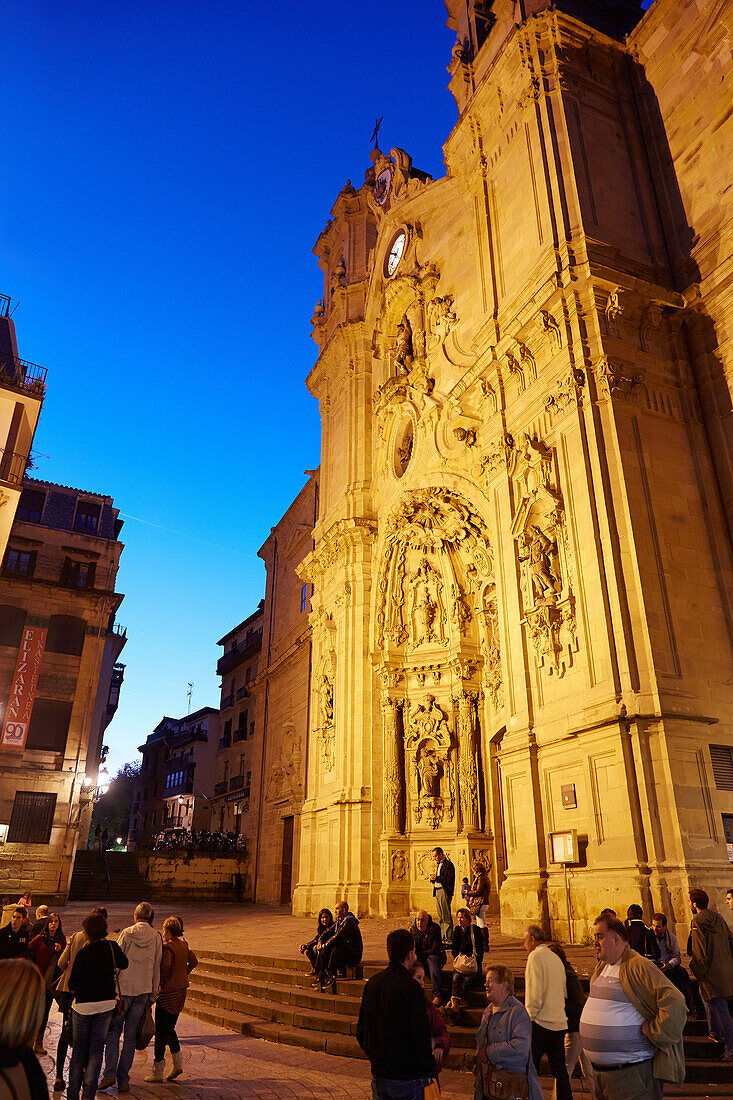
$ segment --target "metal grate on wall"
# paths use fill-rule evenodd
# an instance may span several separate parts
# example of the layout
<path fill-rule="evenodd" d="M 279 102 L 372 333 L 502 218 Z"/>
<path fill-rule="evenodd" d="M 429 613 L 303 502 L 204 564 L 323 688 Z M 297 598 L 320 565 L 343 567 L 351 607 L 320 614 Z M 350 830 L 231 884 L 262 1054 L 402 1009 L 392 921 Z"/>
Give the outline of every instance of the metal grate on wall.
<path fill-rule="evenodd" d="M 710 745 L 709 748 L 716 787 L 720 790 L 733 791 L 733 748 L 728 746 Z"/>
<path fill-rule="evenodd" d="M 7 839 L 7 843 L 25 843 L 48 844 L 50 837 L 57 796 L 55 793 L 43 793 L 18 791 L 15 796 Z"/>

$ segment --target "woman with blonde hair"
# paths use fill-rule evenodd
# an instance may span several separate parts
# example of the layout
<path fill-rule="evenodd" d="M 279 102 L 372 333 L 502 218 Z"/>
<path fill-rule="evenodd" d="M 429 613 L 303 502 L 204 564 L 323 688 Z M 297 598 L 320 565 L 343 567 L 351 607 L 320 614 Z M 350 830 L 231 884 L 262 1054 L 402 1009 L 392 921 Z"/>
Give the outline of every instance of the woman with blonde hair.
<path fill-rule="evenodd" d="M 158 1083 L 164 1081 L 165 1054 L 166 1046 L 170 1047 L 173 1063 L 172 1069 L 165 1080 L 172 1081 L 183 1073 L 180 1045 L 175 1028 L 178 1017 L 184 1006 L 188 984 L 188 975 L 199 962 L 183 937 L 182 923 L 178 917 L 170 917 L 163 923 L 163 949 L 160 966 L 160 992 L 156 1001 L 155 1018 L 154 1063 L 151 1073 L 146 1077 L 146 1081 Z"/>
<path fill-rule="evenodd" d="M 0 1100 L 48 1100 L 48 1089 L 44 1073 L 32 1050 L 43 1018 L 45 1005 L 45 989 L 43 980 L 36 966 L 28 960 L 17 959 L 0 962 Z"/>

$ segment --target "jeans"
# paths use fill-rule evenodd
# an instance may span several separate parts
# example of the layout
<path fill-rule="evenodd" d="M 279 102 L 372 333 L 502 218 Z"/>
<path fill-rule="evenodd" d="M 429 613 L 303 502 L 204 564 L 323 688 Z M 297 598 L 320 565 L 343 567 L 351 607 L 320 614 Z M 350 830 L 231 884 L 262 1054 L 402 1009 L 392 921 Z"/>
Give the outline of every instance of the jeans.
<path fill-rule="evenodd" d="M 440 925 L 443 942 L 446 943 L 451 940 L 453 932 L 453 920 L 451 910 L 451 899 L 447 897 L 442 887 L 436 887 L 435 897 L 438 919 Z"/>
<path fill-rule="evenodd" d="M 67 1096 L 68 1100 L 78 1100 L 83 1079 L 83 1100 L 94 1100 L 100 1075 L 105 1040 L 113 1014 L 112 1011 L 90 1015 L 84 1015 L 72 1010 L 73 1046 L 69 1072 L 69 1079 Z"/>
<path fill-rule="evenodd" d="M 532 1021 L 532 1059 L 539 1075 L 543 1055 L 547 1055 L 551 1074 L 555 1078 L 557 1091 L 557 1100 L 572 1100 L 572 1092 L 565 1060 L 565 1029 L 556 1031 L 545 1028 Z"/>
<path fill-rule="evenodd" d="M 372 1076 L 371 1082 L 373 1100 L 423 1100 L 426 1078 L 421 1078 L 410 1080 L 389 1079 Z"/>
<path fill-rule="evenodd" d="M 435 955 L 428 955 L 426 961 L 426 967 L 428 971 L 432 987 L 433 996 L 442 997 L 442 969 L 439 958 Z"/>
<path fill-rule="evenodd" d="M 128 1083 L 130 1070 L 133 1062 L 136 1048 L 136 1035 L 138 1024 L 142 1016 L 145 1006 L 150 1001 L 150 994 L 146 993 L 135 996 L 123 996 L 123 1013 L 113 1017 L 107 1037 L 105 1053 L 105 1074 L 116 1075 L 118 1083 Z M 124 1037 L 120 1054 L 120 1037 L 124 1026 Z"/>
<path fill-rule="evenodd" d="M 316 967 L 317 953 L 314 947 L 307 946 L 304 953 L 309 961 L 313 969 L 317 968 Z"/>
<path fill-rule="evenodd" d="M 703 1002 L 708 1020 L 709 1033 L 725 1042 L 726 1055 L 733 1058 L 733 1025 L 726 997 L 715 997 Z"/>
<path fill-rule="evenodd" d="M 156 1062 L 164 1061 L 166 1046 L 170 1046 L 171 1054 L 180 1052 L 180 1044 L 175 1029 L 179 1013 L 171 1013 L 160 1004 L 156 1002 L 155 1013 L 155 1024 L 154 1057 Z"/>
<path fill-rule="evenodd" d="M 461 974 L 456 971 L 453 972 L 452 980 L 451 997 L 458 999 L 464 999 L 465 990 L 482 979 L 482 973 L 480 969 L 476 973 Z"/>
<path fill-rule="evenodd" d="M 589 1058 L 583 1049 L 579 1032 L 566 1033 L 564 1042 L 565 1052 L 565 1060 L 569 1078 L 571 1079 L 576 1065 L 580 1060 L 583 1076 L 592 1097 L 594 1093 L 595 1083 L 595 1074 Z M 555 1082 L 553 1093 L 553 1100 L 557 1100 L 557 1082 Z"/>

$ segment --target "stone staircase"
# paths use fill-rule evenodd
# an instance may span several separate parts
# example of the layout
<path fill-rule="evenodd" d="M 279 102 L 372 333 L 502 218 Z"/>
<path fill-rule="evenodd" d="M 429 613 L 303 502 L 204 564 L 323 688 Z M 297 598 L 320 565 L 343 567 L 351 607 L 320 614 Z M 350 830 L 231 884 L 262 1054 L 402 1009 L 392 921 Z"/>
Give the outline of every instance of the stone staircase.
<path fill-rule="evenodd" d="M 199 965 L 192 974 L 184 1011 L 193 1016 L 249 1036 L 346 1057 L 364 1058 L 355 1036 L 362 991 L 366 980 L 383 968 L 383 964 L 364 964 L 350 980 L 338 980 L 336 993 L 322 993 L 311 988 L 310 966 L 304 958 L 282 959 L 198 951 Z M 716 1061 L 717 1047 L 708 1037 L 705 1021 L 688 1020 L 685 1036 L 687 1083 L 718 1085 L 730 1083 L 733 1095 L 733 1064 Z M 477 990 L 468 995 L 468 1007 L 461 1011 L 457 1024 L 449 1026 L 452 1046 L 447 1065 L 450 1069 L 469 1070 L 475 1049 L 475 1036 L 485 1004 L 483 993 Z M 523 979 L 518 976 L 516 996 L 523 998 Z"/>
<path fill-rule="evenodd" d="M 69 901 L 88 901 L 101 903 L 107 901 L 128 901 L 132 907 L 141 900 L 147 900 L 149 889 L 138 870 L 137 855 L 133 853 L 111 851 L 104 853 L 94 850 L 77 850 L 73 870 L 69 894 Z"/>

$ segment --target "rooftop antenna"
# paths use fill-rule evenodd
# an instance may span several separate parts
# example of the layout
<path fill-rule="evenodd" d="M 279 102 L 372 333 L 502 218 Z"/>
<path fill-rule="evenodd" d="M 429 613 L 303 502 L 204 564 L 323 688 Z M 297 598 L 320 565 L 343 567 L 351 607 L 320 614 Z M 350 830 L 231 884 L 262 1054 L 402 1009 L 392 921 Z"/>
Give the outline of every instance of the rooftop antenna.
<path fill-rule="evenodd" d="M 191 707 L 193 687 L 194 686 L 193 682 L 187 682 L 187 689 L 188 708 L 187 712 L 190 716 L 191 711 Z"/>

